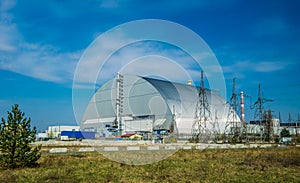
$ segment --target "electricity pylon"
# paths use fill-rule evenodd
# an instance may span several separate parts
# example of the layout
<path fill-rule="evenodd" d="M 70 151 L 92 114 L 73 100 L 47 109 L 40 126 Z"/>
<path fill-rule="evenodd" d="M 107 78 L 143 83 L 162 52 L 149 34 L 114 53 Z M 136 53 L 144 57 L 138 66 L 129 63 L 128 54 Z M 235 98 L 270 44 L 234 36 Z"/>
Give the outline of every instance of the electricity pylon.
<path fill-rule="evenodd" d="M 198 100 L 196 106 L 195 112 L 194 121 L 191 132 L 191 137 L 190 141 L 195 143 L 202 142 L 207 142 L 211 136 L 211 132 L 207 129 L 207 124 L 212 122 L 210 118 L 211 118 L 211 114 L 207 97 L 206 91 L 204 87 L 204 75 L 202 70 L 201 72 L 201 84 L 198 95 Z"/>
<path fill-rule="evenodd" d="M 241 124 L 238 118 L 237 113 L 237 108 L 238 104 L 237 103 L 236 84 L 236 80 L 237 79 L 233 78 L 233 82 L 232 95 L 228 103 L 229 103 L 229 106 L 227 118 L 225 125 L 225 137 L 227 137 L 227 140 L 231 142 L 236 142 L 239 140 L 241 140 Z"/>
<path fill-rule="evenodd" d="M 266 125 L 263 118 L 264 118 L 263 114 L 264 108 L 264 106 L 263 106 L 265 102 L 271 102 L 275 100 L 263 98 L 261 90 L 261 87 L 259 83 L 258 88 L 258 98 L 256 102 L 254 103 L 255 111 L 254 119 L 255 121 L 259 121 L 260 133 L 260 141 L 265 140 L 266 136 Z"/>

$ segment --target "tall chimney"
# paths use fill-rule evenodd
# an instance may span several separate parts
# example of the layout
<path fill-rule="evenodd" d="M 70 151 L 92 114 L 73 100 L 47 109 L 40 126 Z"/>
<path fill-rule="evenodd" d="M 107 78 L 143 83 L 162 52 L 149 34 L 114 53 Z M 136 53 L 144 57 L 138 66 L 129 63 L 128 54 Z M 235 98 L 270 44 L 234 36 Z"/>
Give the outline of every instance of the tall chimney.
<path fill-rule="evenodd" d="M 240 92 L 240 101 L 241 115 L 241 120 L 243 124 L 245 121 L 244 106 L 244 92 Z"/>

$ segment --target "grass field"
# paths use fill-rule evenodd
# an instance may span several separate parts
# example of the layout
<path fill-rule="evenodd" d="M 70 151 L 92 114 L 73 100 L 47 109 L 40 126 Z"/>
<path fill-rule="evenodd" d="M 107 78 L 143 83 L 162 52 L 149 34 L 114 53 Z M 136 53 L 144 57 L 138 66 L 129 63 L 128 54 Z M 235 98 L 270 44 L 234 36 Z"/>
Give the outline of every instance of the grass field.
<path fill-rule="evenodd" d="M 137 166 L 124 164 L 112 161 L 106 158 L 102 154 L 96 153 L 64 154 L 44 154 L 39 161 L 39 166 L 35 168 L 28 168 L 12 170 L 0 169 L 0 182 L 61 182 L 65 183 L 72 182 L 165 182 L 269 182 L 300 182 L 300 148 L 271 148 L 269 149 L 235 149 L 203 150 L 181 150 L 168 158 L 162 161 L 151 164 Z"/>

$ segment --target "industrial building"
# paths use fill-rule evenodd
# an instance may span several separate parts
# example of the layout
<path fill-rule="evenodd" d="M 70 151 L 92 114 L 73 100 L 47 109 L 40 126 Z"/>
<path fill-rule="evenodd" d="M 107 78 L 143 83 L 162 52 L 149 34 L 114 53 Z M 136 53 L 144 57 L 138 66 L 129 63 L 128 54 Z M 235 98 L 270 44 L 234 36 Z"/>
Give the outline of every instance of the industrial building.
<path fill-rule="evenodd" d="M 43 133 L 38 133 L 36 137 L 37 137 L 37 140 L 41 140 L 56 139 L 60 139 L 61 133 L 61 132 L 66 131 L 74 131 L 78 132 L 80 130 L 80 126 L 76 126 L 62 125 L 59 125 L 55 126 L 48 126 L 48 129 Z"/>
<path fill-rule="evenodd" d="M 62 125 L 58 125 L 56 126 L 49 126 L 47 131 L 46 129 L 46 133 L 48 136 L 48 138 L 59 138 L 62 131 L 78 131 L 80 130 L 80 126 L 76 126 Z"/>
<path fill-rule="evenodd" d="M 281 130 L 285 128 L 286 129 L 290 132 L 291 135 L 299 135 L 300 133 L 300 121 L 296 121 L 298 122 L 290 122 L 280 123 L 280 126 L 277 131 L 279 132 L 278 135 L 281 131 Z"/>
<path fill-rule="evenodd" d="M 133 133 L 141 134 L 146 137 L 152 134 L 175 133 L 180 138 L 189 138 L 192 128 L 194 122 L 196 105 L 199 100 L 199 88 L 194 86 L 190 83 L 186 84 L 175 83 L 168 81 L 150 78 L 130 75 L 119 75 L 103 84 L 96 92 L 90 101 L 83 116 L 83 119 L 80 126 L 82 131 L 91 131 L 96 132 L 97 137 L 121 136 L 122 134 Z M 215 92 L 210 90 L 206 89 L 206 93 L 209 105 L 210 113 L 206 114 L 207 121 L 206 128 L 215 133 L 225 133 L 226 119 L 228 122 L 228 116 L 229 106 L 223 98 Z M 234 110 L 235 119 L 240 120 Z"/>
<path fill-rule="evenodd" d="M 290 122 L 280 123 L 280 120 L 275 118 L 273 118 L 272 121 L 272 134 L 275 135 L 280 135 L 280 133 L 283 129 L 287 129 L 290 133 L 292 135 L 299 135 L 300 133 L 300 122 Z M 263 129 L 261 128 L 265 128 L 265 121 L 262 121 L 260 126 L 260 122 L 258 121 L 250 121 L 249 125 L 248 123 L 247 126 L 247 133 L 252 134 L 260 134 Z"/>

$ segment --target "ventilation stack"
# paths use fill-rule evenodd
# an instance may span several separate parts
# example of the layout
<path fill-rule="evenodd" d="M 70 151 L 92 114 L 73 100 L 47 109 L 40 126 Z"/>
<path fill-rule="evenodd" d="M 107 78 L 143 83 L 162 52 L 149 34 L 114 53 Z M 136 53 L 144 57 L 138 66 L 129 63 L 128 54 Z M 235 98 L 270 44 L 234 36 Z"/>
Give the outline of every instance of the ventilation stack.
<path fill-rule="evenodd" d="M 244 92 L 242 92 L 244 91 L 240 92 L 240 107 L 241 111 L 240 109 L 241 115 L 241 121 L 244 125 L 245 124 L 245 120 L 244 105 Z"/>

